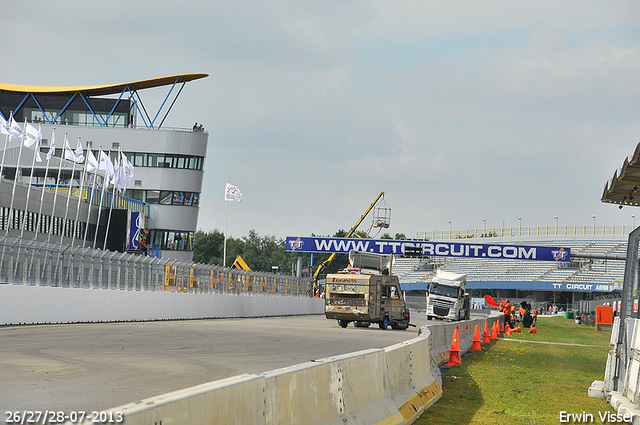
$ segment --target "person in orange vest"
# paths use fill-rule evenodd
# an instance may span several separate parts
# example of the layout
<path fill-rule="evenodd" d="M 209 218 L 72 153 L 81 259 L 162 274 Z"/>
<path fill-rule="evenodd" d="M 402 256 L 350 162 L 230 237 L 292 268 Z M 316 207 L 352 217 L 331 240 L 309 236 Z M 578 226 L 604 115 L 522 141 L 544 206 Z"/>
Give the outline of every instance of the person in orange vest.
<path fill-rule="evenodd" d="M 507 324 L 511 327 L 512 327 L 511 316 L 511 306 L 508 299 L 506 299 L 504 305 L 503 309 L 504 317 L 504 324 L 507 325 Z"/>
<path fill-rule="evenodd" d="M 533 311 L 532 315 L 533 317 L 533 324 L 537 325 L 538 308 L 534 308 Z"/>

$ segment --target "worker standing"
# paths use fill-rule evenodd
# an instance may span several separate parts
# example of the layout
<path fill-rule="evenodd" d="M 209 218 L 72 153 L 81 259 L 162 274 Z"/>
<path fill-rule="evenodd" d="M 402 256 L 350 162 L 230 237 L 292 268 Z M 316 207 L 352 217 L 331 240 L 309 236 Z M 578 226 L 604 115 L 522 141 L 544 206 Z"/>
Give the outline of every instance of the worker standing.
<path fill-rule="evenodd" d="M 504 305 L 503 309 L 504 317 L 504 326 L 509 325 L 509 327 L 512 327 L 511 316 L 511 304 L 510 304 L 508 299 L 506 299 Z"/>
<path fill-rule="evenodd" d="M 533 313 L 533 324 L 537 325 L 538 308 L 534 308 Z"/>

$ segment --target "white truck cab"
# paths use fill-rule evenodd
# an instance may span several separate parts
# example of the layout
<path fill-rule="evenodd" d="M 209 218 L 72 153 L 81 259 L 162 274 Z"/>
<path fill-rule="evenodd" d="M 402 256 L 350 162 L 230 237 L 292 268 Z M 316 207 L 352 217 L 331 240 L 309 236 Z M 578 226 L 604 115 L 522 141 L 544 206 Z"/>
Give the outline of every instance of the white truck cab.
<path fill-rule="evenodd" d="M 438 270 L 435 276 L 429 285 L 426 295 L 426 314 L 428 321 L 434 318 L 451 320 L 453 321 L 470 319 L 470 296 L 466 292 L 466 275 L 457 273 Z"/>

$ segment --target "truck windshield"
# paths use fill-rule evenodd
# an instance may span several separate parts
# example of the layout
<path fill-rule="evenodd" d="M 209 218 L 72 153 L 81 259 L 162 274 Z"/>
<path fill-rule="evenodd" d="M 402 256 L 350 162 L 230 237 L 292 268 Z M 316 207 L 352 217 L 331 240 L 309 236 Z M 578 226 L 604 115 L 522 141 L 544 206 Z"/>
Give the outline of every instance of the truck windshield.
<path fill-rule="evenodd" d="M 440 285 L 436 283 L 432 283 L 429 291 L 431 294 L 445 296 L 453 298 L 458 298 L 458 287 L 448 286 L 444 285 Z"/>
<path fill-rule="evenodd" d="M 331 293 L 327 303 L 331 305 L 352 306 L 366 306 L 365 294 L 360 293 Z"/>

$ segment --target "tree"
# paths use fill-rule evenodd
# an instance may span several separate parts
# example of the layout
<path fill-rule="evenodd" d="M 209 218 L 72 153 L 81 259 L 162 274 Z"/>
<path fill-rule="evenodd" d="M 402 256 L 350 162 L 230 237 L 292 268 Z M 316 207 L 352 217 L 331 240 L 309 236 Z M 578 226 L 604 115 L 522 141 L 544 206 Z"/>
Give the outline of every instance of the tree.
<path fill-rule="evenodd" d="M 193 261 L 197 263 L 210 264 L 222 264 L 222 255 L 224 238 L 224 234 L 217 229 L 212 232 L 206 233 L 200 230 L 195 233 L 194 240 L 194 246 Z"/>

